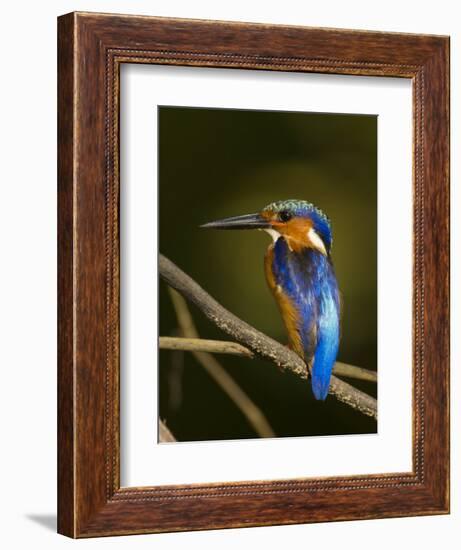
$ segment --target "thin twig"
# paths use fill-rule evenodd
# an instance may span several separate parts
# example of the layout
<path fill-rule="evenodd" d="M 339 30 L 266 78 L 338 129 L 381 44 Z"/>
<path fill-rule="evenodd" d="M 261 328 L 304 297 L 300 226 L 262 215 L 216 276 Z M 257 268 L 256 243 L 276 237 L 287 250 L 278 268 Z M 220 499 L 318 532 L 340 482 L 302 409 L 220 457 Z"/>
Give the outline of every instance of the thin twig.
<path fill-rule="evenodd" d="M 216 359 L 209 353 L 197 351 L 192 353 L 196 359 L 213 379 L 239 408 L 255 431 L 261 437 L 275 437 L 275 434 L 263 413 L 233 379 Z M 180 327 L 182 332 L 186 338 L 198 338 L 198 333 L 186 302 L 183 297 L 174 290 L 170 288 L 170 294 Z"/>
<path fill-rule="evenodd" d="M 158 426 L 159 442 L 162 443 L 169 442 L 173 442 L 177 441 L 176 439 L 166 425 L 160 418 L 159 420 Z"/>
<path fill-rule="evenodd" d="M 282 368 L 290 370 L 302 378 L 308 378 L 308 368 L 302 359 L 296 353 L 249 325 L 227 310 L 213 298 L 189 276 L 182 271 L 172 262 L 160 253 L 159 258 L 159 274 L 169 285 L 177 290 L 193 303 L 215 324 L 234 339 L 260 356 L 270 360 Z M 333 376 L 331 378 L 330 391 L 336 398 L 364 414 L 377 419 L 377 402 L 374 398 Z"/>
<path fill-rule="evenodd" d="M 183 383 L 184 361 L 184 351 L 180 350 L 174 350 L 170 355 L 170 364 L 168 370 L 167 382 L 168 386 L 168 410 L 171 412 L 177 412 L 181 406 L 183 393 L 182 389 Z M 178 328 L 172 333 L 176 335 L 180 334 Z"/>
<path fill-rule="evenodd" d="M 253 358 L 254 354 L 248 349 L 238 343 L 227 341 L 221 341 L 198 338 L 161 337 L 159 337 L 159 348 L 163 349 L 189 351 L 199 351 L 213 353 L 237 355 Z"/>
<path fill-rule="evenodd" d="M 163 349 L 187 351 L 200 351 L 212 353 L 238 355 L 253 358 L 254 354 L 251 350 L 237 343 L 229 341 L 213 340 L 198 338 L 168 337 L 159 337 L 159 348 Z M 344 363 L 336 361 L 333 371 L 336 375 L 351 378 L 373 382 L 377 383 L 377 373 L 372 371 Z"/>
<path fill-rule="evenodd" d="M 377 383 L 378 378 L 377 376 L 377 372 L 340 362 L 336 362 L 333 369 L 333 373 L 338 376 L 339 376 L 372 382 Z"/>

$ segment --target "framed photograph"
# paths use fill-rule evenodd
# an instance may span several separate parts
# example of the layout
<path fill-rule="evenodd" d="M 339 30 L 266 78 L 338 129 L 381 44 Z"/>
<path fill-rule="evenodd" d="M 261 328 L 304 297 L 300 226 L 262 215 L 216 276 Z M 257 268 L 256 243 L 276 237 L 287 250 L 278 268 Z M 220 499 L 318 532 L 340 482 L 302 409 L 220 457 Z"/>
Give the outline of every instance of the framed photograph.
<path fill-rule="evenodd" d="M 449 513 L 449 41 L 448 37 L 84 13 L 71 13 L 58 19 L 58 272 L 58 531 L 70 538 Z"/>

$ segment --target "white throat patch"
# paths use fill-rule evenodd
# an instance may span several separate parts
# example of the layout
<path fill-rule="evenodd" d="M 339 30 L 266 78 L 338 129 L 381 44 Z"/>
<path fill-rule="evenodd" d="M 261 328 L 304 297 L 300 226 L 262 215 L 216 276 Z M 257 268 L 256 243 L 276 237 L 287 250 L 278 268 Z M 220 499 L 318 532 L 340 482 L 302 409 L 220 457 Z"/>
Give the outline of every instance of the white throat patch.
<path fill-rule="evenodd" d="M 307 235 L 308 238 L 314 247 L 319 251 L 326 256 L 327 254 L 325 246 L 322 240 L 315 230 L 311 227 L 308 232 Z"/>
<path fill-rule="evenodd" d="M 270 228 L 266 229 L 263 230 L 268 233 L 272 238 L 274 243 L 275 243 L 280 236 L 280 233 L 274 229 Z"/>

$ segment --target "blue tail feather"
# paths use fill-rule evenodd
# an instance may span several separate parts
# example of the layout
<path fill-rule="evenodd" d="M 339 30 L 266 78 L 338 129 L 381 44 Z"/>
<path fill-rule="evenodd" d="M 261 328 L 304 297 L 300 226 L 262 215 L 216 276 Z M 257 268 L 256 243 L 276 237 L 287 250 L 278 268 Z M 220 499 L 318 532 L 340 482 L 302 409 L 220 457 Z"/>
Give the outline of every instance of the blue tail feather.
<path fill-rule="evenodd" d="M 319 400 L 325 400 L 329 391 L 330 379 L 333 367 L 337 357 L 339 340 L 339 323 L 336 311 L 324 322 L 319 322 L 317 345 L 313 359 L 312 378 L 312 388 L 315 398 Z"/>
<path fill-rule="evenodd" d="M 319 309 L 317 321 L 317 344 L 313 358 L 312 377 L 312 387 L 314 395 L 318 400 L 323 400 L 328 396 L 330 379 L 332 371 L 338 352 L 340 332 L 339 321 L 339 303 L 336 282 L 335 278 L 330 276 L 326 279 L 331 279 L 324 286 L 319 298 Z"/>

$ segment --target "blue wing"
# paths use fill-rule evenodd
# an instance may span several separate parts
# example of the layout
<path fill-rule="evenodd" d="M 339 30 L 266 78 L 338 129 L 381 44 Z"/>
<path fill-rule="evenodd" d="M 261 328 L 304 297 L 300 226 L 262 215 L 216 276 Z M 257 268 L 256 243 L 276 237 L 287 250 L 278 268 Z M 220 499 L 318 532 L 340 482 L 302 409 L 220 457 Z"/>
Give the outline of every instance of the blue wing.
<path fill-rule="evenodd" d="M 299 312 L 299 331 L 303 347 L 305 360 L 312 363 L 312 388 L 315 398 L 323 401 L 328 394 L 331 374 L 338 353 L 340 333 L 340 311 L 338 287 L 333 267 L 330 259 L 318 251 L 306 248 L 299 252 L 291 252 L 284 238 L 279 238 L 274 246 L 273 267 L 273 272 L 276 284 L 280 286 Z"/>

